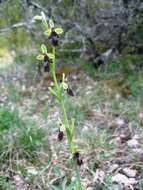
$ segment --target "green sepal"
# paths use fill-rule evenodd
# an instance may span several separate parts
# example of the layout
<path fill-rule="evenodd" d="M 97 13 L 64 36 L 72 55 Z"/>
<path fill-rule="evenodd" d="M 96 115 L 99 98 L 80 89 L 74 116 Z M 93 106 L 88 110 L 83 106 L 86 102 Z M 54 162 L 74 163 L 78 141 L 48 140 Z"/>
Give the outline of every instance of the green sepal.
<path fill-rule="evenodd" d="M 50 28 L 54 28 L 54 24 L 53 19 L 52 21 L 50 18 L 49 23 Z"/>
<path fill-rule="evenodd" d="M 46 45 L 42 44 L 41 46 L 41 50 L 43 54 L 47 54 L 47 49 Z"/>
<path fill-rule="evenodd" d="M 64 133 L 65 129 L 65 125 L 63 123 L 60 127 L 60 131 L 63 131 Z"/>
<path fill-rule="evenodd" d="M 48 29 L 44 32 L 45 35 L 49 37 L 50 36 L 52 31 L 51 29 L 52 28 Z"/>
<path fill-rule="evenodd" d="M 47 22 L 45 13 L 42 11 L 41 13 L 42 21 L 43 25 L 47 28 L 48 28 L 48 23 Z"/>
<path fill-rule="evenodd" d="M 41 21 L 42 20 L 42 16 L 38 15 L 37 14 L 34 18 L 34 20 Z"/>
<path fill-rule="evenodd" d="M 54 31 L 58 34 L 62 34 L 63 33 L 63 29 L 61 28 L 56 28 Z"/>
<path fill-rule="evenodd" d="M 65 73 L 62 73 L 62 82 L 66 81 L 65 80 Z"/>
<path fill-rule="evenodd" d="M 50 59 L 54 59 L 55 57 L 54 58 L 54 54 L 50 53 L 47 53 L 47 55 Z"/>
<path fill-rule="evenodd" d="M 39 54 L 36 58 L 36 59 L 41 61 L 44 60 L 44 55 L 43 54 Z"/>

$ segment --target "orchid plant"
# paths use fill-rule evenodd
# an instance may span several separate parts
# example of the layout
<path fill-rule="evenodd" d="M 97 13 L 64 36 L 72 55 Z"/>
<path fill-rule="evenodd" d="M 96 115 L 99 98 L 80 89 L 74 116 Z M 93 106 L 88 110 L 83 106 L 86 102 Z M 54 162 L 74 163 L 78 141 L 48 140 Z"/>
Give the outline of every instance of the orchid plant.
<path fill-rule="evenodd" d="M 51 43 L 52 52 L 48 52 L 47 50 L 47 46 L 44 44 L 41 45 L 41 54 L 37 55 L 37 59 L 43 63 L 44 72 L 51 72 L 53 77 L 54 85 L 53 87 L 49 87 L 49 90 L 53 96 L 54 96 L 57 101 L 61 111 L 61 117 L 59 122 L 58 137 L 58 141 L 62 141 L 64 136 L 67 138 L 68 143 L 74 170 L 76 175 L 76 182 L 74 187 L 72 185 L 72 189 L 75 188 L 77 190 L 83 190 L 82 184 L 81 184 L 79 168 L 83 163 L 83 161 L 80 153 L 77 146 L 74 141 L 75 127 L 75 119 L 73 118 L 70 120 L 68 117 L 68 115 L 65 104 L 65 96 L 66 94 L 72 97 L 74 96 L 74 94 L 72 90 L 69 86 L 66 81 L 65 75 L 63 72 L 62 76 L 62 80 L 63 81 L 59 82 L 56 75 L 56 51 L 58 47 L 60 38 L 60 36 L 63 32 L 63 29 L 59 27 L 57 28 L 54 23 L 50 18 L 49 22 L 47 22 L 47 20 L 46 16 L 42 11 L 40 15 L 35 16 L 35 20 L 37 20 L 41 21 L 44 28 L 44 34 L 48 37 L 49 41 L 50 45 Z"/>

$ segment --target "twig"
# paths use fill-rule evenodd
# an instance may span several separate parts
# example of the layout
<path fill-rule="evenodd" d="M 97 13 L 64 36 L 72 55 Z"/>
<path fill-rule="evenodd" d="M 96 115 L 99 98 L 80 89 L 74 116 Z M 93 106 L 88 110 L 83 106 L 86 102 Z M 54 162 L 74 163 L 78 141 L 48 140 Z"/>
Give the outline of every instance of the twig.
<path fill-rule="evenodd" d="M 33 1 L 32 2 L 31 0 L 30 5 L 32 5 L 36 8 L 37 8 L 46 13 L 48 13 L 48 11 L 40 5 L 37 3 Z"/>
<path fill-rule="evenodd" d="M 0 29 L 0 33 L 2 33 L 15 28 L 24 27 L 28 28 L 30 30 L 32 28 L 32 24 L 35 23 L 34 19 L 31 20 L 33 21 L 27 22 L 19 22 L 7 27 Z"/>

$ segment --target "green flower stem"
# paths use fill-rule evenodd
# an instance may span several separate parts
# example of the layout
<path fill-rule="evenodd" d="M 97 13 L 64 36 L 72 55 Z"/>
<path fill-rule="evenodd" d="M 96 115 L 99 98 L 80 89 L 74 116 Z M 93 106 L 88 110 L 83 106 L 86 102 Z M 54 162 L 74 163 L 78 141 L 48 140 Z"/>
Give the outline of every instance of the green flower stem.
<path fill-rule="evenodd" d="M 79 170 L 77 164 L 75 162 L 74 166 L 75 164 L 76 175 L 78 180 L 77 189 L 78 190 L 82 190 L 82 184 L 81 183 Z"/>
<path fill-rule="evenodd" d="M 67 116 L 67 114 L 65 108 L 64 101 L 62 99 L 60 103 L 61 108 L 64 118 L 64 120 L 65 128 L 69 129 L 69 122 Z"/>
<path fill-rule="evenodd" d="M 52 66 L 52 73 L 55 85 L 57 92 L 59 88 L 56 75 L 55 68 L 55 58 L 56 54 L 55 51 L 55 47 L 53 47 L 53 54 L 54 56 Z"/>
<path fill-rule="evenodd" d="M 53 47 L 53 53 L 54 57 L 53 62 L 52 72 L 53 78 L 57 92 L 57 94 L 61 97 L 57 97 L 59 98 L 60 106 L 62 110 L 64 117 L 64 123 L 66 128 L 69 128 L 69 124 L 66 111 L 65 109 L 64 102 L 60 95 L 59 90 L 59 86 L 57 80 L 56 74 L 55 63 L 55 58 L 56 54 L 55 51 L 55 47 Z"/>
<path fill-rule="evenodd" d="M 60 87 L 58 83 L 56 74 L 55 65 L 55 57 L 56 53 L 55 51 L 55 47 L 53 47 L 53 55 L 54 55 L 52 67 L 51 69 L 52 73 L 55 86 L 57 93 L 57 97 L 58 95 L 57 99 L 58 99 L 62 114 L 63 114 L 63 123 L 65 127 L 67 139 L 68 141 L 69 147 L 71 154 L 73 154 L 73 150 L 74 144 L 70 136 L 71 134 L 69 133 L 71 133 L 69 121 L 67 115 L 67 113 L 65 107 L 64 100 L 61 94 Z M 78 190 L 82 190 L 82 186 L 81 184 L 79 170 L 77 165 L 74 159 L 73 160 L 73 161 L 75 169 L 78 182 L 77 185 L 76 189 Z"/>

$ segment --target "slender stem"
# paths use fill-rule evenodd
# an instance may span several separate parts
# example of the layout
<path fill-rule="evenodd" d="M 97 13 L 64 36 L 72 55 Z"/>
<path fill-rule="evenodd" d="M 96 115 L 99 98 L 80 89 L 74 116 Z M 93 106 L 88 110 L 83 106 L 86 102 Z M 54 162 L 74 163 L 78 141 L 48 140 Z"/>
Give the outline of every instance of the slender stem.
<path fill-rule="evenodd" d="M 76 163 L 74 164 L 75 166 L 77 179 L 78 181 L 77 187 L 77 190 L 82 190 L 82 186 L 81 183 L 79 170 Z"/>
<path fill-rule="evenodd" d="M 67 115 L 65 108 L 64 101 L 62 99 L 60 103 L 61 104 L 61 108 L 63 113 L 65 126 L 67 128 L 69 128 L 69 123 Z"/>
<path fill-rule="evenodd" d="M 62 99 L 60 103 L 61 110 L 63 114 L 64 126 L 65 126 L 66 134 L 69 146 L 70 151 L 72 154 L 72 144 L 73 144 L 68 136 L 69 126 L 70 128 L 69 123 L 66 110 L 65 109 L 64 101 Z"/>
<path fill-rule="evenodd" d="M 53 47 L 53 55 L 54 55 L 52 67 L 52 73 L 55 85 L 55 86 L 58 91 L 58 84 L 55 70 L 55 58 L 56 54 L 55 51 L 55 47 Z"/>
<path fill-rule="evenodd" d="M 61 110 L 63 114 L 63 123 L 65 127 L 67 139 L 68 141 L 69 147 L 71 154 L 73 154 L 73 150 L 72 149 L 73 143 L 70 139 L 69 135 L 67 134 L 69 134 L 70 124 L 69 126 L 69 121 L 67 115 L 67 113 L 65 107 L 64 100 L 60 94 L 59 89 L 60 91 L 59 83 L 58 85 L 57 79 L 55 67 L 55 57 L 56 53 L 55 51 L 55 47 L 53 47 L 53 51 L 54 59 L 53 58 L 52 70 L 51 68 L 52 72 L 53 78 L 57 92 L 59 100 L 59 105 L 60 103 Z M 81 184 L 79 171 L 76 163 L 74 159 L 73 160 L 75 167 L 76 174 L 78 182 L 77 186 L 77 190 L 82 190 L 82 186 Z"/>

